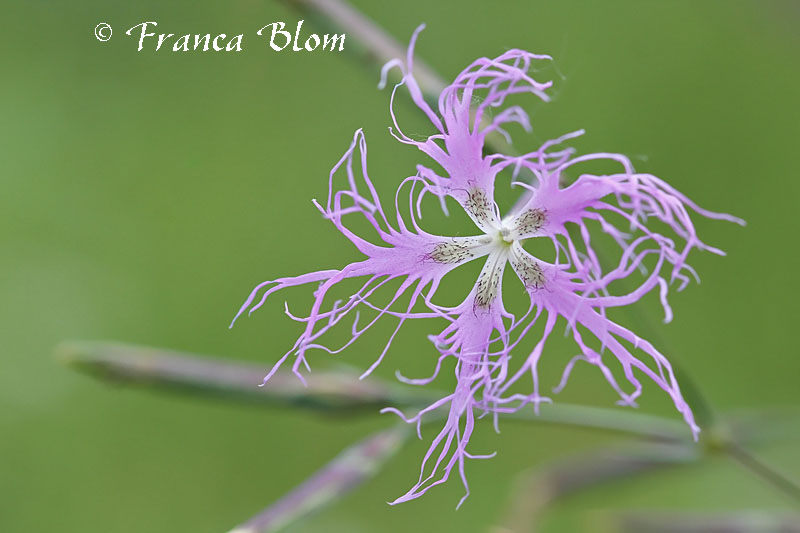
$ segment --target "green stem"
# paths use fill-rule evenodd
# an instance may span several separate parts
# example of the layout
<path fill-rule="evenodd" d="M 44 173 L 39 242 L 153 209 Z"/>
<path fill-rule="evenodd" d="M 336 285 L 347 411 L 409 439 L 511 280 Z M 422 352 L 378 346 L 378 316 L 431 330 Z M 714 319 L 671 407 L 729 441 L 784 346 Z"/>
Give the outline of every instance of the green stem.
<path fill-rule="evenodd" d="M 790 498 L 796 503 L 800 503 L 800 486 L 795 482 L 761 461 L 737 443 L 733 442 L 729 442 L 725 447 L 727 454 L 747 469 Z"/>
<path fill-rule="evenodd" d="M 617 409 L 575 405 L 560 403 L 541 406 L 539 414 L 535 414 L 530 409 L 506 415 L 507 419 L 604 430 L 634 435 L 640 437 L 662 441 L 691 443 L 691 436 L 685 424 L 681 421 L 657 416 L 626 411 L 621 408 Z"/>
<path fill-rule="evenodd" d="M 377 75 L 384 64 L 394 59 L 402 59 L 406 57 L 407 49 L 381 27 L 344 0 L 281 0 L 289 7 L 298 11 L 304 16 L 308 17 L 314 25 L 330 32 L 345 33 L 346 37 L 344 50 L 359 63 L 366 66 Z M 426 99 L 435 103 L 446 83 L 436 72 L 421 59 L 415 59 L 414 74 Z M 395 81 L 399 81 L 399 77 L 394 77 Z"/>
<path fill-rule="evenodd" d="M 267 369 L 263 366 L 160 349 L 118 343 L 98 342 L 69 342 L 58 346 L 56 356 L 70 367 L 105 381 L 150 387 L 169 392 L 180 392 L 244 403 L 269 406 L 282 405 L 346 414 L 373 412 L 389 404 L 421 407 L 436 399 L 426 391 L 410 390 L 401 386 L 376 380 L 361 381 L 356 374 L 345 372 L 314 372 L 306 377 L 307 387 L 294 375 L 288 372 L 279 372 L 272 376 L 267 386 L 260 387 Z"/>
<path fill-rule="evenodd" d="M 347 36 L 344 48 L 354 60 L 374 72 L 376 81 L 383 65 L 392 59 L 405 59 L 407 51 L 406 46 L 401 44 L 380 26 L 352 6 L 346 0 L 281 0 L 286 4 L 310 19 L 313 24 L 325 30 L 336 33 L 343 33 Z M 422 59 L 414 57 L 414 76 L 426 101 L 435 108 L 440 94 L 447 84 L 443 78 Z M 490 152 L 514 155 L 515 151 L 502 135 L 495 130 L 486 135 L 485 144 Z M 485 117 L 481 125 L 485 126 L 489 124 L 489 119 Z M 393 74 L 395 82 L 399 81 L 397 74 Z"/>
<path fill-rule="evenodd" d="M 376 475 L 387 461 L 392 458 L 406 441 L 410 433 L 405 424 L 375 433 L 349 447 L 301 484 L 264 510 L 243 524 L 233 529 L 228 533 L 264 533 L 278 531 L 340 498 Z"/>
<path fill-rule="evenodd" d="M 609 449 L 594 450 L 571 456 L 544 467 L 522 474 L 517 478 L 510 503 L 503 514 L 503 525 L 493 527 L 490 533 L 508 533 L 520 531 L 535 532 L 540 525 L 543 513 L 556 502 L 572 494 L 591 487 L 666 467 L 685 464 L 697 460 L 697 453 L 694 448 L 681 444 L 638 444 L 634 446 L 615 446 Z"/>
<path fill-rule="evenodd" d="M 606 513 L 595 513 L 591 518 L 592 523 L 602 525 L 597 531 L 621 533 L 712 533 L 795 532 L 800 530 L 797 526 L 800 521 L 800 515 L 770 511 L 749 510 L 724 513 L 712 513 L 638 512 L 634 513 L 628 512 L 610 515 Z"/>
<path fill-rule="evenodd" d="M 372 378 L 362 381 L 354 374 L 347 372 L 315 372 L 306 376 L 307 386 L 303 385 L 296 376 L 287 372 L 277 372 L 265 387 L 259 387 L 266 369 L 262 366 L 165 350 L 117 343 L 97 342 L 71 342 L 62 344 L 57 350 L 57 356 L 69 366 L 105 381 L 150 387 L 169 392 L 186 392 L 205 397 L 216 397 L 235 402 L 269 406 L 284 405 L 345 414 L 373 413 L 389 405 L 400 408 L 420 409 L 447 394 L 440 391 L 402 386 Z M 688 440 L 688 432 L 682 423 L 675 420 L 625 411 L 620 408 L 600 408 L 560 403 L 541 407 L 539 416 L 530 409 L 509 415 L 510 419 L 620 432 L 650 439 L 673 441 Z M 438 420 L 438 416 L 430 416 L 425 423 Z"/>

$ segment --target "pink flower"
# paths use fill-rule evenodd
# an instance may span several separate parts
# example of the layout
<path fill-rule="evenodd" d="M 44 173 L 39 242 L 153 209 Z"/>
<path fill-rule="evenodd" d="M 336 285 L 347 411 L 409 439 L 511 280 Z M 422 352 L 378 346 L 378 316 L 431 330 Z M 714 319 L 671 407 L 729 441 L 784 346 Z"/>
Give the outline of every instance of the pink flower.
<path fill-rule="evenodd" d="M 383 359 L 402 324 L 409 319 L 444 319 L 445 328 L 430 338 L 439 355 L 432 375 L 424 379 L 398 378 L 409 384 L 424 385 L 435 379 L 446 362 L 453 359 L 458 384 L 450 394 L 409 417 L 393 408 L 386 408 L 419 428 L 425 414 L 446 409 L 447 417 L 423 459 L 418 482 L 392 503 L 407 501 L 446 481 L 456 466 L 468 494 L 464 459 L 480 457 L 466 451 L 477 415 L 492 413 L 496 426 L 498 415 L 552 400 L 541 394 L 537 366 L 548 338 L 561 316 L 580 352 L 568 364 L 556 392 L 563 388 L 576 361 L 582 360 L 597 367 L 625 404 L 633 406 L 642 391 L 641 376 L 646 376 L 668 394 L 696 438 L 699 429 L 675 379 L 670 363 L 651 343 L 606 317 L 606 309 L 632 304 L 657 288 L 668 322 L 672 315 L 666 298 L 670 283 L 676 282 L 681 290 L 695 273 L 685 262 L 692 248 L 723 254 L 698 239 L 689 213 L 741 223 L 736 217 L 705 211 L 656 176 L 635 173 L 630 161 L 622 155 L 606 153 L 575 156 L 573 150 L 560 146 L 582 130 L 545 143 L 537 151 L 519 156 L 483 154 L 485 136 L 514 122 L 530 130 L 528 115 L 518 106 L 503 107 L 508 95 L 529 93 L 546 102 L 551 82 L 539 83 L 527 74 L 532 63 L 550 58 L 513 49 L 494 59 L 481 58 L 470 65 L 440 94 L 437 111 L 427 104 L 413 75 L 413 47 L 422 26 L 413 35 L 405 63 L 394 60 L 383 69 L 401 67 L 404 79 L 391 94 L 406 86 L 415 104 L 425 113 L 437 132 L 424 140 L 413 140 L 402 132 L 392 109 L 393 135 L 401 142 L 416 146 L 444 170 L 444 176 L 423 165 L 399 184 L 393 209 L 387 214 L 368 174 L 366 141 L 361 129 L 330 174 L 327 204 L 315 206 L 365 257 L 338 270 L 327 270 L 264 282 L 255 288 L 236 316 L 259 309 L 271 293 L 290 286 L 319 283 L 309 316 L 287 315 L 306 326 L 302 334 L 265 377 L 265 383 L 288 359 L 300 380 L 302 367 L 309 369 L 306 353 L 314 347 L 334 354 L 349 346 L 382 317 L 393 317 L 398 324 L 377 359 L 361 376 L 367 377 Z M 428 193 L 438 197 L 444 210 L 447 196 L 455 200 L 476 225 L 474 236 L 449 237 L 430 234 L 419 226 L 422 198 Z M 475 259 L 483 262 L 482 270 L 459 306 L 445 307 L 433 301 L 441 281 L 448 272 Z M 498 173 L 505 169 L 531 174 L 533 183 L 513 182 L 525 195 L 509 213 L 501 214 L 494 199 Z M 531 304 L 520 317 L 504 309 L 502 280 L 505 268 L 511 268 L 520 282 L 507 290 L 526 291 Z M 592 232 L 609 235 L 621 250 L 613 265 L 605 268 L 591 244 Z M 350 315 L 354 318 L 351 339 L 334 350 L 322 344 L 322 336 Z M 538 237 L 552 241 L 556 259 L 549 263 L 526 252 L 522 242 Z M 365 281 L 347 301 L 328 302 L 328 292 L 339 283 L 354 277 Z M 597 159 L 618 163 L 618 174 L 598 175 L 577 172 L 576 167 Z M 381 244 L 376 244 L 350 230 L 344 221 L 360 215 L 373 227 Z M 387 304 L 377 305 L 369 301 L 376 291 L 394 279 L 401 285 Z M 637 287 L 626 294 L 611 294 L 611 283 L 634 276 L 643 276 Z M 534 325 L 545 323 L 527 356 L 520 345 Z M 366 325 L 358 326 L 358 309 L 370 309 L 374 316 Z M 674 234 L 671 238 L 647 227 L 652 219 Z M 530 379 L 531 389 L 525 393 L 510 391 L 522 379 Z M 609 366 L 609 361 L 621 366 L 622 383 Z M 512 366 L 511 353 L 515 348 L 524 361 Z M 409 216 L 401 215 L 400 201 L 408 205 Z"/>

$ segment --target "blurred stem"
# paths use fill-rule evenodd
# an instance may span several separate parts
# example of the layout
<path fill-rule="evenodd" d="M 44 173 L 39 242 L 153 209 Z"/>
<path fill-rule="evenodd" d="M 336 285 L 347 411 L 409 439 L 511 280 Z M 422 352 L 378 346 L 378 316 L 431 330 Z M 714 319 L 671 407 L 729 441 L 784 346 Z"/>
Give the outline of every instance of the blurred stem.
<path fill-rule="evenodd" d="M 105 381 L 152 387 L 167 391 L 189 392 L 197 395 L 217 397 L 233 401 L 264 405 L 285 405 L 346 414 L 373 412 L 388 405 L 420 409 L 447 394 L 438 391 L 400 386 L 373 378 L 362 381 L 354 374 L 342 372 L 315 372 L 306 376 L 308 386 L 304 386 L 295 375 L 287 372 L 277 372 L 265 387 L 260 387 L 265 370 L 262 366 L 119 343 L 97 342 L 69 342 L 57 347 L 57 356 L 69 366 Z M 674 441 L 688 440 L 688 431 L 682 423 L 675 420 L 625 411 L 619 408 L 611 409 L 558 403 L 541 407 L 539 416 L 528 410 L 509 415 L 511 419 L 621 432 L 651 439 Z M 430 416 L 425 423 L 440 420 L 435 416 Z"/>
<path fill-rule="evenodd" d="M 186 392 L 206 397 L 217 397 L 233 401 L 261 405 L 283 405 L 344 414 L 373 412 L 388 405 L 419 409 L 442 397 L 444 393 L 433 390 L 410 389 L 374 379 L 362 382 L 354 372 L 316 372 L 307 376 L 307 387 L 289 372 L 277 372 L 265 387 L 258 387 L 264 373 L 263 366 L 204 357 L 161 349 L 109 342 L 69 342 L 59 346 L 56 351 L 58 357 L 70 367 L 106 381 L 152 387 L 171 392 Z M 507 415 L 508 419 L 619 432 L 665 442 L 689 442 L 688 431 L 681 421 L 612 409 L 558 403 L 541 406 L 539 414 L 534 414 L 530 409 Z M 764 420 L 760 417 L 757 425 L 748 424 L 741 436 L 733 435 L 720 424 L 707 433 L 705 450 L 727 453 L 745 467 L 796 501 L 800 501 L 800 488 L 792 481 L 759 461 L 740 446 L 738 440 L 760 432 L 759 427 Z M 430 423 L 442 419 L 433 413 L 425 422 Z"/>
<path fill-rule="evenodd" d="M 281 0 L 287 5 L 310 19 L 313 24 L 325 30 L 336 33 L 345 33 L 347 37 L 344 49 L 360 64 L 374 72 L 377 81 L 382 66 L 390 60 L 406 58 L 407 49 L 380 26 L 352 6 L 345 0 Z M 447 84 L 422 58 L 414 57 L 414 74 L 424 97 L 435 110 L 438 106 L 438 97 Z M 515 151 L 504 137 L 498 131 L 491 131 L 485 137 L 485 144 L 490 152 L 514 155 Z M 485 116 L 481 125 L 489 125 L 490 119 Z M 399 75 L 393 74 L 395 83 L 400 81 Z"/>
<path fill-rule="evenodd" d="M 376 475 L 388 460 L 393 457 L 405 442 L 410 434 L 407 426 L 405 424 L 375 433 L 347 448 L 322 468 L 290 492 L 245 523 L 233 529 L 228 533 L 264 533 L 278 531 L 324 506 L 329 504 L 345 495 Z"/>
<path fill-rule="evenodd" d="M 313 24 L 327 31 L 347 34 L 344 49 L 350 56 L 376 74 L 376 81 L 383 65 L 391 60 L 406 57 L 406 48 L 377 24 L 352 6 L 345 0 L 282 0 L 284 4 L 298 11 L 311 20 Z M 426 99 L 435 103 L 446 82 L 430 67 L 421 59 L 415 59 L 414 74 Z M 395 81 L 399 81 L 399 77 L 395 77 Z"/>
<path fill-rule="evenodd" d="M 403 387 L 377 380 L 361 381 L 357 375 L 343 372 L 315 372 L 306 377 L 307 387 L 294 375 L 288 372 L 278 372 L 270 380 L 268 386 L 260 387 L 265 373 L 264 366 L 165 350 L 118 343 L 98 342 L 67 342 L 56 348 L 56 356 L 70 367 L 105 381 L 151 387 L 170 392 L 183 392 L 208 397 L 215 397 L 238 402 L 265 405 L 285 405 L 346 414 L 372 412 L 389 404 L 420 407 L 437 399 L 425 391 L 410 391 Z"/>
<path fill-rule="evenodd" d="M 800 503 L 800 486 L 792 480 L 782 474 L 761 461 L 736 442 L 728 442 L 724 449 L 730 457 L 738 462 L 747 469 L 790 498 L 796 503 Z"/>
<path fill-rule="evenodd" d="M 691 438 L 688 429 L 682 421 L 657 416 L 623 411 L 623 408 L 615 409 L 573 405 L 562 403 L 541 406 L 539 414 L 535 414 L 530 410 L 523 410 L 507 414 L 506 419 L 525 421 L 533 421 L 539 423 L 551 423 L 560 425 L 613 431 L 661 441 L 691 443 Z"/>
<path fill-rule="evenodd" d="M 800 516 L 795 514 L 761 511 L 738 511 L 729 513 L 699 514 L 653 512 L 643 513 L 624 513 L 608 515 L 607 513 L 594 513 L 591 518 L 591 530 L 598 531 L 597 524 L 601 525 L 600 531 L 606 532 L 625 533 L 746 533 L 762 532 L 800 533 Z"/>
<path fill-rule="evenodd" d="M 750 446 L 782 440 L 800 438 L 800 406 L 778 406 L 767 408 L 749 408 L 725 413 L 724 420 L 730 440 L 743 443 Z"/>
<path fill-rule="evenodd" d="M 692 462 L 698 458 L 697 452 L 693 447 L 673 444 L 640 444 L 634 447 L 617 447 L 575 455 L 543 469 L 521 474 L 512 490 L 512 498 L 505 512 L 503 525 L 492 527 L 492 533 L 508 533 L 520 531 L 532 532 L 537 530 L 544 511 L 557 500 L 584 489 L 618 479 L 648 472 L 660 468 Z"/>

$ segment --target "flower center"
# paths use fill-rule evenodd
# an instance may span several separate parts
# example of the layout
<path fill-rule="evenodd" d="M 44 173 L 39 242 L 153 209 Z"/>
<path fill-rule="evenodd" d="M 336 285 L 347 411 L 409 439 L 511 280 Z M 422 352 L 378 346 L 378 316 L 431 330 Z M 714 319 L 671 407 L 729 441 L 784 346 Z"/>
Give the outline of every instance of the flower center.
<path fill-rule="evenodd" d="M 514 216 L 508 217 L 498 224 L 494 222 L 492 232 L 486 234 L 491 240 L 491 250 L 476 283 L 475 307 L 488 309 L 497 297 L 500 291 L 502 277 L 506 264 L 510 264 L 522 283 L 529 292 L 544 287 L 544 275 L 542 267 L 522 248 L 521 241 L 534 235 L 544 225 L 545 217 L 543 210 L 529 209 Z"/>
<path fill-rule="evenodd" d="M 463 208 L 485 235 L 470 237 L 456 237 L 437 243 L 425 258 L 441 264 L 459 265 L 486 255 L 486 261 L 478 277 L 475 287 L 475 308 L 489 309 L 500 293 L 503 273 L 507 264 L 511 266 L 528 291 L 543 288 L 545 280 L 543 270 L 539 263 L 522 248 L 521 241 L 536 236 L 546 222 L 546 213 L 540 209 L 528 209 L 500 220 L 495 205 L 481 189 L 471 188 L 468 192 Z"/>
<path fill-rule="evenodd" d="M 546 220 L 546 213 L 540 209 L 527 209 L 515 215 L 506 217 L 502 222 L 501 226 L 508 234 L 507 242 L 524 239 L 535 236 L 544 225 Z"/>

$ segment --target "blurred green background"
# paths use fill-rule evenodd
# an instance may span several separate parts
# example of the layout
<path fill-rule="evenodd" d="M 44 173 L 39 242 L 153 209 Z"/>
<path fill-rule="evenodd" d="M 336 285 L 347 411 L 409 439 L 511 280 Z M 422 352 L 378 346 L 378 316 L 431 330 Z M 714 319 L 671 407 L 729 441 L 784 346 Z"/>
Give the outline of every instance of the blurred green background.
<path fill-rule="evenodd" d="M 253 285 L 265 279 L 345 265 L 358 254 L 316 211 L 309 200 L 326 196 L 328 170 L 346 148 L 356 127 L 367 131 L 372 177 L 387 194 L 423 158 L 388 135 L 388 92 L 376 90 L 377 74 L 354 63 L 345 53 L 275 53 L 254 32 L 277 19 L 293 27 L 299 16 L 276 1 L 67 3 L 5 0 L 0 6 L 0 243 L 0 320 L 4 349 L 0 379 L 0 531 L 218 532 L 228 530 L 286 492 L 353 441 L 394 421 L 387 417 L 335 418 L 288 410 L 266 410 L 110 386 L 71 372 L 52 358 L 53 347 L 64 339 L 108 339 L 244 359 L 268 366 L 293 342 L 298 330 L 283 314 L 282 296 L 229 332 L 227 324 Z M 730 253 L 727 259 L 699 253 L 692 259 L 704 282 L 671 297 L 677 319 L 664 327 L 656 303 L 648 300 L 620 320 L 632 325 L 650 315 L 649 336 L 687 370 L 718 410 L 800 404 L 797 309 L 800 95 L 800 4 L 794 1 L 734 0 L 519 1 L 373 2 L 353 2 L 404 43 L 419 22 L 428 23 L 417 52 L 449 80 L 473 59 L 515 47 L 555 55 L 558 72 L 554 103 L 525 102 L 533 113 L 534 135 L 515 135 L 523 149 L 570 130 L 587 128 L 579 149 L 631 154 L 640 170 L 656 173 L 709 209 L 731 212 L 748 220 L 747 228 L 697 218 L 700 236 Z M 454 508 L 463 491 L 457 479 L 409 505 L 386 506 L 413 483 L 426 442 L 413 441 L 376 478 L 333 506 L 296 526 L 292 531 L 485 531 L 500 520 L 519 471 L 618 439 L 603 432 L 506 423 L 497 436 L 485 422 L 473 439 L 473 452 L 499 451 L 497 458 L 467 465 L 473 495 L 457 513 Z M 544 531 L 594 530 L 596 513 L 614 509 L 708 511 L 792 508 L 792 501 L 728 459 L 721 458 L 590 489 L 555 505 L 545 517 Z M 148 19 L 169 33 L 246 33 L 240 53 L 138 52 L 126 29 Z M 422 325 L 405 330 L 376 375 L 390 378 L 396 369 L 415 376 L 429 371 L 432 361 Z M 580 367 L 559 401 L 611 407 L 615 398 L 596 369 Z M 800 478 L 799 440 L 789 438 L 758 447 L 757 455 L 788 477 Z M 336 359 L 362 367 L 370 361 L 390 323 Z M 575 349 L 557 338 L 545 356 L 546 375 L 554 377 Z M 662 393 L 647 383 L 641 410 L 678 418 Z M 397 106 L 409 133 L 429 130 L 405 99 Z M 115 28 L 109 43 L 95 41 L 92 28 L 101 21 Z M 300 309 L 310 296 L 303 290 L 285 294 Z M 331 367 L 331 357 L 320 353 L 310 360 L 316 368 Z"/>

